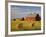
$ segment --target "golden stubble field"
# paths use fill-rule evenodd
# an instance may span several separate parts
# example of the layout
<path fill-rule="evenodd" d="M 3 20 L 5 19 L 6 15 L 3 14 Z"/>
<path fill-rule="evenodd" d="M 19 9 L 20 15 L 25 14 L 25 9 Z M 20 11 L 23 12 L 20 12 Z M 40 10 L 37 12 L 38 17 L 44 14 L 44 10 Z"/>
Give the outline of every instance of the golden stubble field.
<path fill-rule="evenodd" d="M 11 23 L 11 31 L 23 31 L 34 30 L 40 30 L 41 28 L 41 21 L 33 21 L 29 22 L 24 20 L 24 21 L 17 20 L 15 21 L 12 20 Z"/>

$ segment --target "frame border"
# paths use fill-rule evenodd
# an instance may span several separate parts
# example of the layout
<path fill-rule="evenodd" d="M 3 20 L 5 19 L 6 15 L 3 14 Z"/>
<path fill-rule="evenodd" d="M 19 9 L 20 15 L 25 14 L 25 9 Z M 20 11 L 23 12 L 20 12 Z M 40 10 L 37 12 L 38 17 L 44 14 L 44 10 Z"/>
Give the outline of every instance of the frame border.
<path fill-rule="evenodd" d="M 31 4 L 29 3 L 34 4 L 42 4 L 43 6 L 43 25 L 44 23 L 43 29 L 43 33 L 39 33 L 31 34 L 16 34 L 15 36 L 20 36 L 31 35 L 36 35 L 45 34 L 45 3 L 37 2 L 30 2 L 18 1 L 5 1 L 5 36 L 9 35 L 8 34 L 8 4 L 9 2 L 14 3 L 27 3 Z M 15 35 L 11 35 L 13 36 Z"/>

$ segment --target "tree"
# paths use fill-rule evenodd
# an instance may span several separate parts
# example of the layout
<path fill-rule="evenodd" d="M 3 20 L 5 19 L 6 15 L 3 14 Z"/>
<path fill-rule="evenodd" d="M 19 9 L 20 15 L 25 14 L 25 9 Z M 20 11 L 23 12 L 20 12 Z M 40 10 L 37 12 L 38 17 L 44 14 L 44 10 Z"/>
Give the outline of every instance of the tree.
<path fill-rule="evenodd" d="M 36 14 L 35 20 L 38 21 L 42 20 L 40 19 L 42 18 L 38 15 L 40 14 Z"/>

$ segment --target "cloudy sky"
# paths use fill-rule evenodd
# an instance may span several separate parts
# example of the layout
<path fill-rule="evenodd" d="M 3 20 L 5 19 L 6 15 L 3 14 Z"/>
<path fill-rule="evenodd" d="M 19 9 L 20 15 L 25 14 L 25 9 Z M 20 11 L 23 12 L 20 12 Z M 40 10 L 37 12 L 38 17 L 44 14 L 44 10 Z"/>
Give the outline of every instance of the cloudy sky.
<path fill-rule="evenodd" d="M 12 19 L 17 18 L 21 18 L 28 15 L 32 13 L 39 13 L 37 14 L 41 15 L 41 7 L 33 6 L 18 6 L 12 5 L 11 8 L 11 15 Z"/>

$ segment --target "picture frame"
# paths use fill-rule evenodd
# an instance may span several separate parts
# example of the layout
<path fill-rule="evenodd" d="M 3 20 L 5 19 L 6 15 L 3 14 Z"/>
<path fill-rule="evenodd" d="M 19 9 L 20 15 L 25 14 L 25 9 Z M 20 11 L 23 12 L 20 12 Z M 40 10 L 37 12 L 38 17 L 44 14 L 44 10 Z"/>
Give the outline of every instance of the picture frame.
<path fill-rule="evenodd" d="M 45 6 L 44 3 L 34 3 L 34 2 L 8 2 L 8 35 L 33 35 L 33 34 L 44 34 L 45 31 L 45 28 L 44 27 L 45 27 Z M 31 28 L 33 26 L 34 22 L 40 24 L 36 21 L 36 18 L 35 21 L 33 21 L 33 23 L 29 21 L 27 18 L 26 20 L 28 20 L 27 22 L 26 21 L 24 21 L 24 25 L 22 25 L 22 27 L 19 26 L 19 29 L 18 30 L 16 29 L 18 27 L 18 24 L 16 24 L 16 22 L 15 22 L 15 24 L 13 22 L 16 21 L 16 19 L 18 19 L 21 20 L 24 17 L 25 20 L 25 16 L 26 16 L 26 18 L 28 17 L 26 15 L 29 14 L 28 16 L 29 16 L 28 18 L 31 16 L 32 16 L 32 15 L 34 16 L 37 14 L 37 11 L 41 18 L 41 21 L 40 21 L 41 22 L 40 25 L 37 26 L 37 24 L 34 26 L 34 28 Z M 24 26 L 26 28 L 22 29 L 23 27 Z M 20 21 L 18 23 L 20 22 L 20 23 L 23 23 L 22 21 L 21 22 Z M 17 27 L 15 26 L 15 24 L 17 25 Z M 35 30 L 35 28 L 39 28 Z M 33 15 L 34 13 L 35 15 Z M 28 23 L 28 22 L 30 22 L 30 23 Z M 31 25 L 29 25 L 31 23 Z M 39 29 L 40 27 L 41 29 Z M 13 24 L 14 24 L 14 27 Z M 30 28 L 31 28 L 31 31 Z M 19 11 L 21 11 L 19 12 Z M 28 12 L 28 11 L 30 11 Z M 33 12 L 35 12 L 33 13 Z M 13 20 L 15 20 L 13 21 Z M 29 24 L 27 25 L 27 24 Z M 28 26 L 29 25 L 29 27 Z M 35 13 L 36 12 L 36 13 Z M 31 13 L 31 14 L 30 14 Z M 24 14 L 25 14 L 25 15 Z M 21 17 L 22 17 L 22 18 Z M 31 18 L 30 19 L 31 19 Z M 31 26 L 31 27 L 30 27 Z M 20 30 L 19 30 L 20 29 Z"/>

